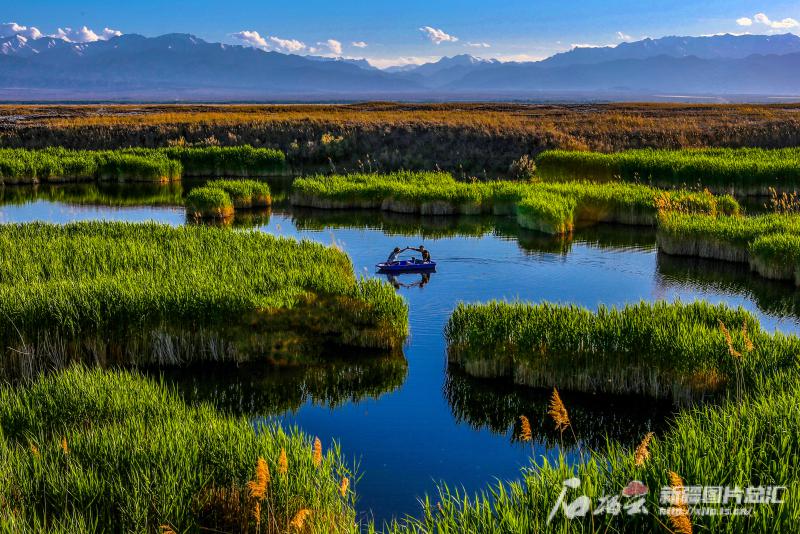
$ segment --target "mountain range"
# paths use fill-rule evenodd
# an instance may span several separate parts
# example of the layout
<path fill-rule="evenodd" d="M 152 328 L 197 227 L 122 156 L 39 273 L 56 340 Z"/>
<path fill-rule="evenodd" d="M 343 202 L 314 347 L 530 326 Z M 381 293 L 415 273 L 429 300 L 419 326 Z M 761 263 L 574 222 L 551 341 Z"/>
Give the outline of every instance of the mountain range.
<path fill-rule="evenodd" d="M 647 39 L 606 47 L 578 47 L 537 62 L 504 62 L 465 55 L 444 58 L 434 63 L 377 69 L 364 59 L 302 56 L 261 50 L 244 46 L 207 42 L 189 34 L 171 34 L 155 37 L 129 34 L 89 43 L 78 44 L 52 37 L 31 39 L 18 34 L 0 39 L 0 100 L 336 100 L 388 98 L 399 99 L 536 99 L 541 97 L 639 99 L 669 94 L 700 98 L 740 95 L 791 97 L 800 94 L 800 38 L 796 35 L 725 35 Z"/>

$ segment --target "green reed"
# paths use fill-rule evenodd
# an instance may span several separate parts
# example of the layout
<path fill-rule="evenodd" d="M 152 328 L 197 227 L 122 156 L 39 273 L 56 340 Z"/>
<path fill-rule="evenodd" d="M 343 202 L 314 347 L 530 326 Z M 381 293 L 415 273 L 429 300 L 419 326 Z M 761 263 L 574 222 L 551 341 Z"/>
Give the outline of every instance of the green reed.
<path fill-rule="evenodd" d="M 304 527 L 309 531 L 352 532 L 356 529 L 353 492 L 340 495 L 341 479 L 354 477 L 335 444 L 325 444 L 320 464 L 314 465 L 312 438 L 295 430 L 287 432 L 276 426 L 254 426 L 247 418 L 222 415 L 208 404 L 187 405 L 173 390 L 134 373 L 73 368 L 42 377 L 31 383 L 0 391 L 0 478 L 0 524 L 14 531 L 58 529 L 67 532 L 107 531 L 110 527 L 127 532 L 188 531 L 287 532 L 291 521 L 301 509 L 311 510 Z M 261 458 L 269 475 L 262 497 L 251 497 L 247 482 L 257 479 L 256 466 Z M 278 463 L 283 451 L 286 457 L 285 472 Z"/>
<path fill-rule="evenodd" d="M 743 193 L 758 192 L 765 194 L 770 186 L 781 190 L 793 189 L 800 184 L 800 148 L 769 149 L 751 148 L 715 148 L 708 149 L 654 150 L 650 149 L 632 150 L 607 154 L 587 152 L 555 150 L 542 153 L 537 159 L 536 163 L 539 176 L 546 180 L 592 180 L 609 181 L 613 180 L 632 181 L 673 187 L 702 186 L 732 190 Z"/>
<path fill-rule="evenodd" d="M 615 393 L 637 393 L 669 398 L 681 403 L 708 394 L 716 394 L 726 388 L 736 370 L 720 323 L 728 325 L 739 343 L 748 335 L 758 349 L 749 357 L 745 371 L 749 381 L 763 369 L 783 365 L 800 351 L 800 342 L 796 338 L 769 334 L 761 331 L 755 318 L 744 310 L 700 302 L 689 304 L 657 302 L 607 308 L 601 305 L 595 313 L 579 306 L 568 305 L 492 302 L 485 304 L 459 305 L 451 316 L 445 330 L 450 360 L 477 376 L 513 376 L 515 381 L 527 385 Z"/>
<path fill-rule="evenodd" d="M 280 171 L 284 167 L 285 159 L 282 152 L 270 149 L 258 149 L 247 146 L 234 147 L 208 147 L 204 148 L 178 147 L 151 149 L 144 148 L 94 151 L 53 148 L 38 150 L 16 149 L 0 149 L 0 184 L 14 184 L 73 181 L 150 181 L 163 182 L 179 179 L 183 174 L 208 175 L 252 176 Z"/>
<path fill-rule="evenodd" d="M 309 242 L 274 237 L 255 231 L 236 231 L 196 226 L 173 228 L 162 225 L 94 222 L 60 226 L 35 223 L 0 226 L 0 336 L 6 346 L 37 342 L 42 333 L 73 339 L 96 335 L 101 340 L 114 333 L 127 340 L 132 332 L 147 333 L 148 328 L 208 329 L 222 336 L 227 329 L 242 328 L 261 333 L 264 339 L 232 333 L 227 338 L 249 340 L 267 354 L 269 335 L 281 327 L 296 332 L 318 332 L 331 342 L 364 347 L 399 347 L 407 333 L 406 305 L 387 283 L 356 280 L 350 260 L 342 251 Z M 327 322 L 319 320 L 325 313 L 332 315 Z"/>
<path fill-rule="evenodd" d="M 573 306 L 495 303 L 458 306 L 445 330 L 451 347 L 467 358 L 514 358 L 547 366 L 550 359 L 561 360 L 577 375 L 599 360 L 604 366 L 619 365 L 618 354 L 628 361 L 655 369 L 672 366 L 680 376 L 703 365 L 716 370 L 726 383 L 737 368 L 743 373 L 745 387 L 739 392 L 728 386 L 715 403 L 694 404 L 681 410 L 667 430 L 633 448 L 610 439 L 606 446 L 575 463 L 569 461 L 564 450 L 553 464 L 545 459 L 522 472 L 522 481 L 497 483 L 473 495 L 440 484 L 438 495 L 424 498 L 422 516 L 391 523 L 382 532 L 403 533 L 443 532 L 671 532 L 706 531 L 736 533 L 790 531 L 800 518 L 800 410 L 795 399 L 800 392 L 800 341 L 795 337 L 766 333 L 749 313 L 701 302 L 692 304 L 644 303 L 619 309 L 600 307 L 595 313 Z M 674 472 L 686 486 L 724 486 L 744 488 L 772 485 L 787 486 L 783 504 L 755 504 L 751 515 L 697 514 L 689 507 L 689 527 L 681 530 L 658 510 L 670 506 L 660 501 L 660 489 L 675 482 Z M 637 479 L 650 488 L 644 499 L 649 514 L 589 514 L 569 520 L 559 509 L 551 522 L 548 518 L 567 479 L 579 477 L 581 488 L 568 490 L 567 503 L 584 494 L 599 506 L 598 497 L 618 495 L 623 505 L 633 501 L 619 494 L 630 482 Z M 565 374 L 552 377 L 558 387 L 570 380 Z"/>
<path fill-rule="evenodd" d="M 468 183 L 456 181 L 450 174 L 431 172 L 400 172 L 386 175 L 365 174 L 318 176 L 295 180 L 292 189 L 292 202 L 296 205 L 327 209 L 378 208 L 389 211 L 430 215 L 476 214 L 487 213 L 515 215 L 520 226 L 553 234 L 570 233 L 577 223 L 613 222 L 655 225 L 658 211 L 675 210 L 691 213 L 726 214 L 738 213 L 738 203 L 729 196 L 717 197 L 706 192 L 664 191 L 636 184 L 598 184 L 588 183 L 548 184 L 513 182 Z"/>

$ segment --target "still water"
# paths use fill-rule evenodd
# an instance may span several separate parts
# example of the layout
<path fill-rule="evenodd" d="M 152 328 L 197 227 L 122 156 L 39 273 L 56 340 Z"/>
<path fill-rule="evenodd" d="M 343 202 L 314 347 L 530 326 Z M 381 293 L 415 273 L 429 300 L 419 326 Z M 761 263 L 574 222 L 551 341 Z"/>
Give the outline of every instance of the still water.
<path fill-rule="evenodd" d="M 278 206 L 270 213 L 251 215 L 238 223 L 275 235 L 310 239 L 339 246 L 351 257 L 357 273 L 375 277 L 374 267 L 394 247 L 426 245 L 440 267 L 428 279 L 418 275 L 403 275 L 392 281 L 410 305 L 410 336 L 403 360 L 351 361 L 346 354 L 333 355 L 335 362 L 323 368 L 292 369 L 203 367 L 163 371 L 189 398 L 213 401 L 225 409 L 250 415 L 254 420 L 296 425 L 326 443 L 339 442 L 346 457 L 357 463 L 362 477 L 357 485 L 360 511 L 380 521 L 419 512 L 418 498 L 433 493 L 439 480 L 473 492 L 498 479 L 515 479 L 532 458 L 554 458 L 561 444 L 574 455 L 574 443 L 564 442 L 552 430 L 546 416 L 549 391 L 532 390 L 494 381 L 475 380 L 447 367 L 443 328 L 456 303 L 501 299 L 577 303 L 594 309 L 598 304 L 617 305 L 645 300 L 706 300 L 744 307 L 757 315 L 768 330 L 800 331 L 800 294 L 790 285 L 766 281 L 751 274 L 744 266 L 658 255 L 654 229 L 605 225 L 581 230 L 569 241 L 520 230 L 512 219 L 488 217 L 452 218 L 401 216 L 376 212 L 333 212 L 293 209 Z M 670 405 L 637 398 L 597 396 L 564 391 L 560 393 L 571 413 L 576 433 L 584 448 L 601 448 L 606 435 L 634 445 L 650 428 L 657 431 L 669 424 Z M 78 204 L 74 198 L 47 198 L 17 190 L 13 202 L 0 206 L 0 223 L 40 221 L 59 223 L 84 220 L 156 221 L 173 225 L 187 224 L 183 208 L 167 205 L 133 206 L 138 190 L 125 202 L 102 201 L 116 206 Z M 522 413 L 530 417 L 536 436 L 533 446 L 515 441 L 518 419 Z M 148 200 L 147 204 L 170 204 L 169 194 Z M 114 198 L 125 199 L 125 188 L 117 188 Z"/>

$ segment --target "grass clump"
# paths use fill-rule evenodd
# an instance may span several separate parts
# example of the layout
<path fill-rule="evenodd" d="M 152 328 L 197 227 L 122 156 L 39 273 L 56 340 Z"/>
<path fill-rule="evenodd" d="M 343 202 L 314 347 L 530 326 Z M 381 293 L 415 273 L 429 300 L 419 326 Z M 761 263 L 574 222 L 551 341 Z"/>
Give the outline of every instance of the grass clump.
<path fill-rule="evenodd" d="M 731 197 L 717 197 L 707 192 L 665 191 L 634 184 L 593 184 L 589 183 L 539 184 L 512 182 L 467 183 L 456 181 L 450 174 L 402 172 L 384 175 L 366 174 L 319 176 L 295 180 L 291 200 L 295 205 L 328 209 L 370 208 L 396 212 L 440 215 L 493 213 L 516 216 L 520 226 L 553 234 L 570 233 L 576 224 L 593 224 L 599 222 L 612 222 L 655 225 L 658 211 L 675 210 L 713 214 L 738 212 L 738 204 Z"/>
<path fill-rule="evenodd" d="M 285 532 L 300 510 L 311 510 L 306 519 L 307 531 L 350 532 L 356 530 L 352 492 L 341 495 L 341 479 L 354 477 L 342 461 L 338 447 L 329 447 L 314 456 L 311 438 L 296 431 L 287 433 L 278 427 L 255 427 L 244 417 L 223 416 L 207 404 L 187 405 L 176 393 L 137 374 L 73 368 L 0 392 L 0 473 L 4 482 L 0 491 L 0 524 L 13 525 L 13 531 L 62 529 L 66 532 L 106 531 L 110 526 L 125 532 L 188 531 Z"/>
<path fill-rule="evenodd" d="M 228 218 L 232 216 L 235 210 L 267 207 L 271 205 L 271 196 L 268 184 L 253 180 L 211 180 L 205 186 L 193 189 L 187 196 L 185 204 L 188 212 L 191 216 L 198 218 Z"/>
<path fill-rule="evenodd" d="M 727 338 L 720 329 L 720 323 L 743 329 L 758 349 L 748 359 L 748 375 L 792 359 L 800 348 L 799 340 L 778 335 L 772 336 L 761 331 L 755 318 L 743 310 L 699 302 L 691 304 L 657 302 L 629 305 L 622 308 L 599 307 L 596 312 L 570 305 L 491 302 L 487 304 L 459 305 L 451 316 L 445 330 L 449 359 L 474 376 L 491 377 L 507 376 L 524 385 L 539 387 L 561 387 L 585 392 L 634 393 L 666 398 L 682 403 L 724 390 L 733 379 L 735 368 L 729 354 Z"/>
<path fill-rule="evenodd" d="M 215 187 L 205 186 L 192 189 L 185 199 L 186 210 L 189 215 L 198 218 L 228 218 L 233 216 L 234 212 L 234 204 L 230 196 L 224 189 Z"/>
<path fill-rule="evenodd" d="M 118 151 L 82 151 L 59 148 L 49 148 L 41 150 L 9 149 L 0 149 L 0 184 L 13 184 L 73 181 L 136 181 L 163 182 L 179 179 L 182 171 L 181 164 L 156 150 L 131 152 L 122 150 Z"/>
<path fill-rule="evenodd" d="M 659 249 L 668 254 L 694 256 L 749 264 L 751 269 L 768 278 L 791 280 L 800 286 L 800 257 L 797 252 L 800 247 L 800 214 L 768 214 L 749 217 L 716 217 L 675 213 L 665 213 L 660 216 L 657 238 Z"/>
<path fill-rule="evenodd" d="M 228 147 L 172 147 L 160 149 L 168 158 L 180 161 L 183 166 L 185 174 L 195 176 L 262 176 L 272 174 L 284 170 L 285 164 L 285 154 L 280 150 L 265 148 L 255 148 L 249 145 Z"/>
<path fill-rule="evenodd" d="M 768 195 L 770 187 L 782 191 L 791 191 L 800 186 L 800 148 L 769 149 L 751 148 L 705 148 L 699 149 L 665 150 L 642 149 L 606 154 L 590 152 L 555 150 L 540 154 L 536 162 L 539 176 L 546 180 L 588 180 L 610 181 L 617 180 L 650 183 L 660 186 L 673 187 L 683 187 L 695 185 L 743 195 L 752 194 Z"/>
<path fill-rule="evenodd" d="M 575 464 L 565 457 L 523 470 L 521 481 L 496 483 L 474 495 L 441 484 L 438 495 L 425 498 L 420 518 L 393 524 L 382 531 L 394 534 L 420 534 L 430 532 L 562 532 L 566 533 L 607 532 L 706 532 L 737 533 L 793 531 L 800 515 L 798 475 L 800 468 L 800 413 L 796 400 L 800 390 L 797 373 L 788 371 L 781 380 L 766 380 L 739 401 L 727 400 L 718 405 L 705 405 L 680 412 L 668 430 L 650 437 L 646 444 L 647 454 L 635 447 L 610 442 L 603 452 L 594 452 Z M 685 486 L 718 486 L 743 489 L 750 487 L 781 486 L 786 487 L 777 504 L 737 504 L 735 497 L 728 505 L 712 504 L 696 506 L 714 508 L 717 514 L 698 514 L 693 503 L 685 507 L 684 523 L 692 530 L 678 530 L 660 510 L 671 506 L 661 501 L 661 488 L 673 485 L 678 474 Z M 567 490 L 565 504 L 585 494 L 597 508 L 601 497 L 617 497 L 624 506 L 637 499 L 621 493 L 633 481 L 641 481 L 649 490 L 644 496 L 647 514 L 609 513 L 594 515 L 591 508 L 585 516 L 568 519 L 560 509 L 549 522 L 549 514 L 558 501 L 564 482 L 574 477 L 580 480 L 580 488 Z M 721 508 L 751 509 L 748 515 L 721 514 Z M 642 434 L 643 444 L 648 435 Z"/>
<path fill-rule="evenodd" d="M 395 534 L 431 532 L 583 532 L 708 531 L 733 533 L 789 531 L 800 517 L 798 476 L 800 469 L 800 411 L 795 400 L 800 392 L 798 337 L 766 333 L 748 312 L 706 304 L 641 304 L 618 309 L 601 307 L 594 313 L 572 306 L 493 303 L 458 307 L 447 326 L 449 350 L 464 366 L 485 357 L 522 364 L 519 376 L 530 376 L 531 368 L 566 390 L 579 385 L 579 375 L 599 361 L 609 380 L 598 380 L 598 390 L 614 390 L 623 370 L 609 368 L 642 365 L 652 373 L 662 373 L 670 367 L 673 379 L 690 376 L 697 370 L 715 373 L 720 387 L 714 403 L 694 404 L 678 412 L 666 432 L 644 432 L 637 447 L 610 440 L 602 452 L 581 453 L 578 463 L 570 462 L 563 450 L 559 459 L 524 470 L 521 482 L 499 483 L 473 496 L 441 485 L 437 499 L 425 498 L 421 518 L 392 523 L 387 530 Z M 698 507 L 715 509 L 715 513 L 698 513 L 694 502 L 661 501 L 661 487 L 681 488 L 691 486 L 744 488 L 784 487 L 774 505 L 732 501 L 725 503 L 702 502 Z M 556 507 L 565 481 L 578 477 L 580 488 L 567 490 L 566 504 L 584 494 L 598 507 L 600 497 L 618 497 L 623 505 L 633 502 L 623 491 L 634 481 L 643 482 L 645 514 L 592 514 L 570 519 Z M 551 427 L 557 427 L 571 409 L 569 395 L 560 403 L 561 416 L 551 409 Z M 720 508 L 750 509 L 748 514 L 725 514 Z M 669 518 L 665 512 L 668 507 L 680 508 L 680 516 Z M 528 437 L 523 424 L 520 440 Z M 553 403 L 562 399 L 553 391 Z"/>
<path fill-rule="evenodd" d="M 81 223 L 60 226 L 36 223 L 0 225 L 0 338 L 9 361 L 44 362 L 96 355 L 102 361 L 110 354 L 129 362 L 143 359 L 178 363 L 191 359 L 309 361 L 320 356 L 326 345 L 383 351 L 399 351 L 407 334 L 407 307 L 389 285 L 373 280 L 357 281 L 349 258 L 341 251 L 309 242 L 272 237 L 258 232 L 234 232 L 216 228 L 191 226 L 175 228 L 155 224 Z"/>
<path fill-rule="evenodd" d="M 47 182 L 82 181 L 121 181 L 165 182 L 180 179 L 183 174 L 235 176 L 251 176 L 274 173 L 283 169 L 285 160 L 282 152 L 270 149 L 258 149 L 247 146 L 233 147 L 209 147 L 205 148 L 177 147 L 154 149 L 143 148 L 93 151 L 52 148 L 38 150 L 16 149 L 0 149 L 0 184 L 25 184 Z"/>

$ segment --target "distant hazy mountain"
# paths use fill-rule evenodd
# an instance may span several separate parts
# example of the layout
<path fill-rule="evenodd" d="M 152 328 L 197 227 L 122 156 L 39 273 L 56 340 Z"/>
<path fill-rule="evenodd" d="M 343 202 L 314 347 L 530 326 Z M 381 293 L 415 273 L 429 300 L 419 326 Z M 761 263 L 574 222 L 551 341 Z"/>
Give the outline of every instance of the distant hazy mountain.
<path fill-rule="evenodd" d="M 755 95 L 800 94 L 800 53 L 783 55 L 754 55 L 739 59 L 702 59 L 695 56 L 681 57 L 660 56 L 643 59 L 628 59 L 553 67 L 540 63 L 506 64 L 487 70 L 476 71 L 453 83 L 448 89 L 477 92 L 491 91 L 508 92 L 577 92 L 589 90 L 604 92 L 640 94 L 661 94 L 668 93 L 686 95 L 717 94 L 750 94 Z"/>
<path fill-rule="evenodd" d="M 187 34 L 172 34 L 151 38 L 133 34 L 76 46 L 62 41 L 55 46 L 37 41 L 8 46 L 0 57 L 0 87 L 27 87 L 37 89 L 58 89 L 69 95 L 83 91 L 112 97 L 123 95 L 180 95 L 195 94 L 224 95 L 227 91 L 233 98 L 266 95 L 290 96 L 294 93 L 310 94 L 323 92 L 331 94 L 357 92 L 364 93 L 418 89 L 412 82 L 394 79 L 391 75 L 374 69 L 369 70 L 345 61 L 323 61 L 240 46 L 211 43 Z"/>
<path fill-rule="evenodd" d="M 780 55 L 800 53 L 800 36 L 788 33 L 783 35 L 733 35 L 729 34 L 698 37 L 681 37 L 673 36 L 656 39 L 647 38 L 639 41 L 622 43 L 613 47 L 578 47 L 568 52 L 557 54 L 539 63 L 549 66 L 563 66 L 581 64 L 588 64 L 627 59 L 645 59 L 661 56 L 666 56 L 678 58 L 694 56 L 703 59 L 739 59 L 754 55 Z"/>
<path fill-rule="evenodd" d="M 299 56 L 270 52 L 242 46 L 211 43 L 187 34 L 172 34 L 151 38 L 129 34 L 103 41 L 79 44 L 48 37 L 33 40 L 20 35 L 0 39 L 0 99 L 34 99 L 39 95 L 49 99 L 237 100 L 294 99 L 441 98 L 535 98 L 540 94 L 614 94 L 623 99 L 657 94 L 718 95 L 744 94 L 765 95 L 788 95 L 800 93 L 800 37 L 794 35 L 681 37 L 649 39 L 602 48 L 577 48 L 539 62 L 507 63 L 465 55 L 444 58 L 433 63 L 378 70 L 362 59 Z"/>
<path fill-rule="evenodd" d="M 387 68 L 386 72 L 394 73 L 398 78 L 412 81 L 420 85 L 430 88 L 435 88 L 447 85 L 481 68 L 500 63 L 493 59 L 482 59 L 466 54 L 450 57 L 443 57 L 437 62 L 408 66 Z"/>

